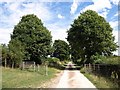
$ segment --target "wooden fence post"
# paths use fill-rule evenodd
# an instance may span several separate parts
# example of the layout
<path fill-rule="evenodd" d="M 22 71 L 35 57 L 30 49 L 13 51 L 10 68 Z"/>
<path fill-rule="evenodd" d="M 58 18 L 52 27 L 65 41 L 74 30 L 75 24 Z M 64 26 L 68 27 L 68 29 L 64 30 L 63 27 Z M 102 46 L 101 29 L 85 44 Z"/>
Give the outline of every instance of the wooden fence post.
<path fill-rule="evenodd" d="M 7 62 L 5 57 L 5 67 L 6 69 Z"/>
<path fill-rule="evenodd" d="M 98 63 L 98 77 L 100 81 L 100 67 Z"/>
<path fill-rule="evenodd" d="M 24 66 L 25 62 L 23 62 L 22 64 L 22 68 L 24 71 Z"/>
<path fill-rule="evenodd" d="M 39 70 L 39 64 L 37 65 L 38 67 L 38 72 Z"/>
<path fill-rule="evenodd" d="M 98 70 L 100 73 L 100 67 L 98 63 Z"/>
<path fill-rule="evenodd" d="M 95 63 L 93 66 L 95 72 Z"/>
<path fill-rule="evenodd" d="M 45 65 L 46 77 L 48 74 L 48 65 L 47 64 Z"/>
<path fill-rule="evenodd" d="M 86 72 L 86 64 L 84 64 L 85 74 Z"/>
<path fill-rule="evenodd" d="M 91 64 L 89 62 L 89 73 L 91 73 Z"/>
<path fill-rule="evenodd" d="M 35 70 L 35 61 L 34 63 L 34 72 Z"/>
<path fill-rule="evenodd" d="M 14 62 L 12 62 L 12 70 L 14 67 Z"/>

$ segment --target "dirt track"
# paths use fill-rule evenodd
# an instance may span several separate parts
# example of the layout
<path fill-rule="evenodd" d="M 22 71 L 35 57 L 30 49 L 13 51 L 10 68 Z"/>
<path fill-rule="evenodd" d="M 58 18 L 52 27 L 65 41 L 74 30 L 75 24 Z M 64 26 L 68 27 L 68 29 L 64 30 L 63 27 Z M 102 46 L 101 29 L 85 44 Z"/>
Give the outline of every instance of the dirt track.
<path fill-rule="evenodd" d="M 47 88 L 95 88 L 94 90 L 98 90 L 96 88 L 85 76 L 81 73 L 80 72 L 79 70 L 63 70 L 65 71 L 61 71 L 61 73 L 60 73 L 55 77 L 57 78 L 55 78 L 49 83 L 49 87 Z M 68 68 L 71 63 L 68 63 L 67 67 L 65 68 Z"/>
<path fill-rule="evenodd" d="M 81 71 L 75 70 L 64 70 L 64 72 L 56 88 L 96 88 L 84 75 L 79 72 Z"/>

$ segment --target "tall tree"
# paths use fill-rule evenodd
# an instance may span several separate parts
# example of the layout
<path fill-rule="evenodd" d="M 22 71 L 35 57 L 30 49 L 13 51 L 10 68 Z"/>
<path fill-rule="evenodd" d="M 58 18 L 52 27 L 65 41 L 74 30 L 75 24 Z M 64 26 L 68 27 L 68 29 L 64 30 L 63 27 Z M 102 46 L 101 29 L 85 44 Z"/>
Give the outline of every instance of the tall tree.
<path fill-rule="evenodd" d="M 19 40 L 15 38 L 16 39 L 12 39 L 9 43 L 9 58 L 11 62 L 8 64 L 11 64 L 12 67 L 19 67 L 21 63 L 25 56 L 24 47 L 24 45 L 23 47 L 21 41 L 19 41 Z"/>
<path fill-rule="evenodd" d="M 46 57 L 50 52 L 51 45 L 52 39 L 51 32 L 48 31 L 46 27 L 44 27 L 42 22 L 36 15 L 30 14 L 31 15 L 26 15 L 22 17 L 21 21 L 14 27 L 13 35 L 11 35 L 11 40 L 17 38 L 20 42 L 21 40 L 21 42 L 25 49 L 25 60 L 33 60 L 38 63 L 41 63 L 41 57 Z"/>
<path fill-rule="evenodd" d="M 96 54 L 97 52 L 99 55 L 103 55 L 108 56 L 112 54 L 112 51 L 115 51 L 117 47 L 116 43 L 114 42 L 114 38 L 112 32 L 113 29 L 111 28 L 109 24 L 103 17 L 98 15 L 95 11 L 90 10 L 86 10 L 88 11 L 81 13 L 79 17 L 78 18 L 74 20 L 74 22 L 71 26 L 71 27 L 68 31 L 68 35 L 67 39 L 70 44 L 70 45 L 72 49 L 72 51 L 76 51 L 78 56 L 79 54 L 80 56 L 84 61 L 86 59 L 85 63 L 92 63 L 93 61 L 91 60 L 91 56 Z"/>
<path fill-rule="evenodd" d="M 54 44 L 53 45 L 54 53 L 53 51 L 53 56 L 58 58 L 62 61 L 63 60 L 68 60 L 70 55 L 69 51 L 70 52 L 69 46 L 65 41 L 61 40 L 55 40 Z"/>
<path fill-rule="evenodd" d="M 6 67 L 7 65 L 8 52 L 9 52 L 8 48 L 5 44 L 1 44 L 0 47 L 2 51 L 2 65 Z"/>

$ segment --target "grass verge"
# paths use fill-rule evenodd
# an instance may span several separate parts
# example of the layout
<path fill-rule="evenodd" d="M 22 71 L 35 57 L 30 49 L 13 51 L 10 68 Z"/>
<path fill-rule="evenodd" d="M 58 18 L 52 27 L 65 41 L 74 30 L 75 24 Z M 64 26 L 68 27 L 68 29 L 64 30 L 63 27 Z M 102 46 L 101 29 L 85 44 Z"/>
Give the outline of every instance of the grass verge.
<path fill-rule="evenodd" d="M 114 82 L 111 80 L 107 78 L 100 76 L 95 75 L 91 73 L 85 73 L 84 69 L 81 69 L 81 73 L 83 73 L 85 77 L 86 76 L 96 87 L 96 88 L 100 89 L 101 88 L 118 88 L 118 86 L 116 82 Z"/>
<path fill-rule="evenodd" d="M 38 72 L 39 71 L 34 72 L 34 71 L 23 70 L 17 69 L 6 68 L 2 68 L 2 88 L 31 88 L 42 87 L 42 84 L 49 81 L 52 77 L 53 78 L 58 71 L 57 69 L 52 68 L 48 68 L 48 74 L 46 77 L 45 73 L 45 69 L 44 71 L 43 69 Z"/>

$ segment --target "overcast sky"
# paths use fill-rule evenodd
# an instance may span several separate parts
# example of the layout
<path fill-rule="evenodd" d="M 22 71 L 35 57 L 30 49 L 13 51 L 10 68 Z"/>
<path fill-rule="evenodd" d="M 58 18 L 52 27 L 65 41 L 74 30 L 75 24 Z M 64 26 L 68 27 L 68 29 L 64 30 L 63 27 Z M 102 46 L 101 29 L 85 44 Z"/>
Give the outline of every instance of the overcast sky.
<path fill-rule="evenodd" d="M 115 37 L 115 42 L 118 42 L 118 1 L 120 0 L 0 0 L 0 44 L 3 43 L 9 44 L 8 43 L 10 39 L 10 34 L 12 34 L 14 26 L 17 25 L 23 15 L 30 14 L 34 14 L 38 16 L 42 21 L 46 27 L 50 30 L 53 37 L 53 42 L 55 39 L 59 39 L 67 41 L 65 38 L 67 37 L 67 35 L 66 31 L 70 28 L 70 24 L 72 24 L 75 18 L 77 18 L 79 14 L 89 9 L 93 10 L 97 12 L 106 19 L 106 21 L 110 23 L 110 24 L 113 29 L 113 34 Z M 115 52 L 116 54 L 118 53 L 116 52 Z"/>

